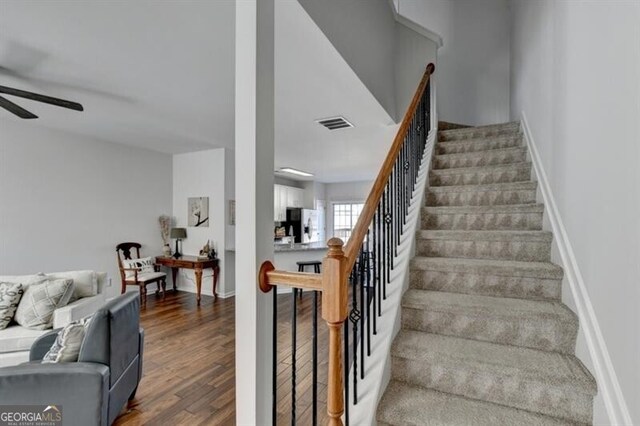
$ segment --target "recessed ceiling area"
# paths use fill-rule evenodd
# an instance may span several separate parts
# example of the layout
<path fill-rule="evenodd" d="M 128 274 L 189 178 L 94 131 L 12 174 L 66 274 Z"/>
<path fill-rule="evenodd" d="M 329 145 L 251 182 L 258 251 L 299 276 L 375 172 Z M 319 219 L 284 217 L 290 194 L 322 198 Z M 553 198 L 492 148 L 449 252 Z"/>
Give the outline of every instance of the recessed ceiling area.
<path fill-rule="evenodd" d="M 26 124 L 61 130 L 98 139 L 172 154 L 219 147 L 234 148 L 234 1 L 92 2 L 58 0 L 54 2 L 2 2 L 0 17 L 0 84 L 79 102 L 84 106 L 85 112 L 70 111 L 22 99 L 20 105 L 41 117 Z M 297 1 L 277 1 L 276 6 L 275 62 L 275 124 L 276 156 L 274 168 L 291 167 L 313 173 L 315 181 L 332 182 L 372 179 L 380 165 L 397 127 Z M 356 127 L 331 130 L 317 124 L 318 119 L 342 115 Z M 21 120 L 0 109 L 0 125 L 3 120 Z"/>

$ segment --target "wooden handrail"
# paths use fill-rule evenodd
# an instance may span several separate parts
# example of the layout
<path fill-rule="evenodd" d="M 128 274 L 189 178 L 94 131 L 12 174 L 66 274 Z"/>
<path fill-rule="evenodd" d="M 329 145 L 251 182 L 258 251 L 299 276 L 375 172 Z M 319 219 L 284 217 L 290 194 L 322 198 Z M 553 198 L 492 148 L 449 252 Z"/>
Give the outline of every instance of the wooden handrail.
<path fill-rule="evenodd" d="M 266 293 L 279 284 L 304 289 L 322 291 L 322 275 L 314 273 L 296 272 L 276 270 L 271 262 L 267 261 L 261 265 L 259 281 L 261 290 Z"/>
<path fill-rule="evenodd" d="M 411 123 L 431 75 L 435 70 L 434 64 L 430 63 L 426 69 L 420 83 L 406 112 L 390 149 L 383 163 L 379 173 L 367 198 L 358 220 L 345 247 L 345 256 L 347 260 L 346 272 L 348 275 L 356 261 L 361 246 L 367 233 L 388 180 L 392 172 L 394 164 L 403 144 Z"/>

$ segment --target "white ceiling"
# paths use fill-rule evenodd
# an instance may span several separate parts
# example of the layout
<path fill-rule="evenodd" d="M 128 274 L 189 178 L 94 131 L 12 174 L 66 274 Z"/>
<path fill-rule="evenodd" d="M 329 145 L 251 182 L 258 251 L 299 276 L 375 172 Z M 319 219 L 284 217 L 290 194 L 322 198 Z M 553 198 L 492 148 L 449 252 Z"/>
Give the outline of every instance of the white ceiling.
<path fill-rule="evenodd" d="M 0 2 L 0 68 L 0 84 L 60 97 L 82 103 L 86 110 L 81 113 L 23 100 L 18 103 L 41 117 L 28 125 L 54 128 L 95 138 L 170 153 L 188 152 L 215 147 L 233 148 L 234 124 L 234 0 L 188 1 L 83 2 L 58 0 L 54 2 Z M 280 0 L 276 7 L 276 168 L 288 166 L 313 172 L 318 180 L 328 182 L 369 179 L 374 176 L 397 127 L 301 7 L 296 0 Z M 357 127 L 330 132 L 313 121 L 333 115 L 343 115 Z M 20 120 L 1 109 L 0 120 Z"/>

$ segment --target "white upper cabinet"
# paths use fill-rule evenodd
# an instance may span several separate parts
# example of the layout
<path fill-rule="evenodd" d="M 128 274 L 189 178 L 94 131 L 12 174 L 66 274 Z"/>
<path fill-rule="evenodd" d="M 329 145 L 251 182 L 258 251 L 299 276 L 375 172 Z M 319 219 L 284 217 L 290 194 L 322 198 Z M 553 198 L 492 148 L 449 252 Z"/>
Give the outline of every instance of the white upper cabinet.
<path fill-rule="evenodd" d="M 275 184 L 274 187 L 274 221 L 279 222 L 286 221 L 286 208 L 300 208 L 304 207 L 304 189 Z"/>

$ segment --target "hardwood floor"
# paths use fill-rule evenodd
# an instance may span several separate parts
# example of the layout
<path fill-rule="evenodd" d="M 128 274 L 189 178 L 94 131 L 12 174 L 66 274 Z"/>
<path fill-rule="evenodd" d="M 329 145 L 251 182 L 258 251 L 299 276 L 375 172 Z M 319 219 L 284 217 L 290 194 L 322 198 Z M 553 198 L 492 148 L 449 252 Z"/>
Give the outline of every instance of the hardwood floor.
<path fill-rule="evenodd" d="M 141 312 L 141 324 L 145 330 L 144 375 L 135 398 L 116 420 L 115 425 L 235 425 L 235 298 L 213 300 L 207 296 L 202 296 L 202 304 L 198 308 L 194 293 L 168 291 L 165 301 L 151 293 Z M 311 293 L 305 293 L 303 299 L 298 301 L 297 346 L 296 425 L 311 425 L 312 364 Z M 278 310 L 278 354 L 277 397 L 278 425 L 291 424 L 291 294 L 279 295 Z M 318 323 L 319 338 L 318 389 L 318 424 L 326 424 L 327 338 L 327 328 L 320 317 Z"/>

